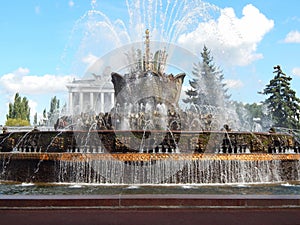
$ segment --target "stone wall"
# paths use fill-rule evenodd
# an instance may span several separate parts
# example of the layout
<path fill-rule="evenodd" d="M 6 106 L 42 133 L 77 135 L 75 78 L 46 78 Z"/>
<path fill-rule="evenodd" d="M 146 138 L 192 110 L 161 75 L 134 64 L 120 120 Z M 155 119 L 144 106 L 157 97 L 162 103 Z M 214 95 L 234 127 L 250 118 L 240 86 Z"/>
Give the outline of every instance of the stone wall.
<path fill-rule="evenodd" d="M 135 130 L 125 131 L 102 130 L 100 131 L 38 131 L 24 132 L 6 133 L 0 135 L 0 152 L 68 152 L 99 153 L 103 152 L 110 153 L 140 152 L 147 153 L 227 153 L 231 154 L 242 153 L 299 153 L 299 145 L 291 135 L 276 133 L 229 132 L 222 131 L 214 132 L 182 131 L 167 131 L 157 130 L 143 131 Z"/>

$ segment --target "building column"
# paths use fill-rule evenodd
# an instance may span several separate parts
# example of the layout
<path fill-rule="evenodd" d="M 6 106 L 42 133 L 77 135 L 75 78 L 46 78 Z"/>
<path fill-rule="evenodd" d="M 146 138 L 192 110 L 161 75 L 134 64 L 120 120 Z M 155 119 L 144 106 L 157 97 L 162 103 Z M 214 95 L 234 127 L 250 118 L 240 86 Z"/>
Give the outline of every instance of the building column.
<path fill-rule="evenodd" d="M 80 113 L 83 112 L 83 92 L 80 92 L 79 101 Z"/>
<path fill-rule="evenodd" d="M 103 112 L 104 112 L 104 92 L 101 92 L 101 93 L 100 97 L 101 95 L 100 107 L 100 111 Z"/>
<path fill-rule="evenodd" d="M 69 102 L 68 107 L 69 105 L 69 111 L 68 109 L 69 113 L 70 114 L 72 115 L 73 113 L 73 92 L 69 92 Z"/>
<path fill-rule="evenodd" d="M 113 108 L 115 103 L 114 102 L 114 93 L 111 93 L 111 108 Z"/>
<path fill-rule="evenodd" d="M 92 91 L 90 94 L 90 105 L 92 111 L 94 108 L 94 94 Z"/>

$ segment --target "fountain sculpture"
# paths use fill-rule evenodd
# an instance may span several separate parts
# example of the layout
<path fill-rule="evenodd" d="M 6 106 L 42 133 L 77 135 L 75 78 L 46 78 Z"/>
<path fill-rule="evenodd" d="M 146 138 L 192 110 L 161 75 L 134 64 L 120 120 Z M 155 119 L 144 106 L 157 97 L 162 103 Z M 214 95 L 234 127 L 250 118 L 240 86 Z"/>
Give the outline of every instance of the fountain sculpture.
<path fill-rule="evenodd" d="M 175 76 L 164 72 L 167 55 L 166 50 L 159 50 L 152 56 L 150 49 L 149 31 L 146 29 L 145 55 L 132 66 L 128 74 L 122 75 L 112 71 L 111 76 L 115 91 L 115 106 L 111 111 L 94 118 L 94 123 L 88 128 L 77 129 L 72 128 L 53 131 L 40 131 L 36 129 L 29 132 L 4 132 L 0 136 L 0 159 L 2 163 L 1 180 L 6 180 L 28 182 L 68 182 L 91 183 L 126 184 L 197 183 L 248 183 L 282 181 L 299 180 L 300 176 L 300 148 L 298 143 L 291 134 L 264 132 L 259 133 L 231 131 L 226 124 L 222 130 L 212 130 L 210 126 L 214 119 L 212 115 L 200 115 L 205 126 L 203 130 L 191 130 L 187 128 L 191 120 L 185 111 L 181 110 L 178 103 L 185 74 L 181 73 Z"/>

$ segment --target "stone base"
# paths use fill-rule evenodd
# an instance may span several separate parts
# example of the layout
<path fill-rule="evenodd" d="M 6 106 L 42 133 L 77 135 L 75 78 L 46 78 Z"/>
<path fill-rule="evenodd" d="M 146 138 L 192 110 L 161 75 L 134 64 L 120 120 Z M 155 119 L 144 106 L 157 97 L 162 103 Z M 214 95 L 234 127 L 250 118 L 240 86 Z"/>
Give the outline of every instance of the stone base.
<path fill-rule="evenodd" d="M 166 224 L 179 225 L 186 224 L 190 225 L 197 224 L 213 224 L 248 225 L 269 224 L 276 225 L 299 224 L 300 218 L 300 195 L 287 196 L 251 195 L 246 196 L 234 195 L 225 196 L 219 195 L 115 195 L 93 196 L 28 196 L 0 196 L 0 218 L 1 224 L 19 225 L 26 224 L 36 225 L 45 224 L 62 224 L 66 225 L 87 224 L 91 225 L 96 224 L 101 224 L 105 225 L 110 224 L 137 224 L 141 225 Z"/>

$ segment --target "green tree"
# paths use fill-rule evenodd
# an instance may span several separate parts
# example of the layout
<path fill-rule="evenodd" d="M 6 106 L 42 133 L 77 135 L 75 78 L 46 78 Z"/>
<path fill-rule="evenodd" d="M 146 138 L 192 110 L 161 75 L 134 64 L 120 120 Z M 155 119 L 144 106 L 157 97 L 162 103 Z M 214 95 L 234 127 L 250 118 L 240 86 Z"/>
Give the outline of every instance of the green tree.
<path fill-rule="evenodd" d="M 37 119 L 38 121 L 37 117 L 37 113 L 35 113 L 34 116 L 34 125 L 37 125 L 38 124 Z"/>
<path fill-rule="evenodd" d="M 16 93 L 14 99 L 14 103 L 9 103 L 9 108 L 8 113 L 6 116 L 7 120 L 5 124 L 7 125 L 5 126 L 26 126 L 30 125 L 30 109 L 27 98 L 25 97 L 22 98 L 19 94 L 20 93 Z"/>
<path fill-rule="evenodd" d="M 19 118 L 15 119 L 11 118 L 8 118 L 5 123 L 5 126 L 30 126 L 30 122 L 26 120 L 23 120 Z"/>
<path fill-rule="evenodd" d="M 48 113 L 48 124 L 46 125 L 51 126 L 54 124 L 55 124 L 55 123 L 59 116 L 60 106 L 60 101 L 55 95 L 52 99 L 51 97 L 50 105 L 50 109 Z M 47 109 L 43 110 L 46 112 L 45 110 Z"/>
<path fill-rule="evenodd" d="M 55 95 L 51 100 L 50 104 L 50 108 L 49 112 L 50 116 L 52 114 L 58 113 L 56 112 L 58 111 L 60 106 L 60 102 L 59 99 L 55 98 L 57 97 Z"/>
<path fill-rule="evenodd" d="M 253 120 L 254 118 L 258 118 L 262 119 L 264 116 L 263 109 L 263 105 L 261 104 L 254 103 L 250 104 L 248 103 L 244 105 L 245 109 L 249 112 L 250 119 Z"/>
<path fill-rule="evenodd" d="M 48 121 L 47 114 L 46 107 L 43 111 L 43 115 L 41 125 L 43 125 L 43 126 L 47 124 L 47 119 Z"/>
<path fill-rule="evenodd" d="M 183 100 L 186 103 L 192 103 L 198 105 L 224 106 L 226 100 L 227 102 L 231 96 L 227 94 L 226 84 L 224 82 L 224 78 L 222 70 L 214 64 L 213 59 L 209 50 L 204 46 L 202 53 L 201 51 L 202 62 L 195 63 L 193 69 L 192 73 L 195 78 L 189 81 L 191 88 L 185 92 L 189 97 Z"/>
<path fill-rule="evenodd" d="M 45 110 L 44 108 L 43 113 L 43 117 L 44 119 L 47 118 L 46 108 Z"/>
<path fill-rule="evenodd" d="M 292 78 L 283 73 L 279 65 L 274 67 L 274 71 L 275 75 L 266 86 L 263 92 L 259 92 L 260 94 L 269 95 L 269 97 L 264 101 L 267 105 L 271 115 L 272 116 L 273 126 L 278 127 L 283 127 L 293 129 L 299 129 L 300 105 L 300 99 L 296 97 L 296 92 L 291 89 L 290 84 Z"/>
<path fill-rule="evenodd" d="M 271 123 L 271 118 L 267 111 L 268 111 L 266 105 L 261 103 L 249 103 L 245 104 L 241 102 L 232 101 L 232 105 L 233 105 L 238 116 L 238 118 L 242 126 L 241 128 L 246 130 L 259 131 L 266 131 L 270 129 Z"/>

